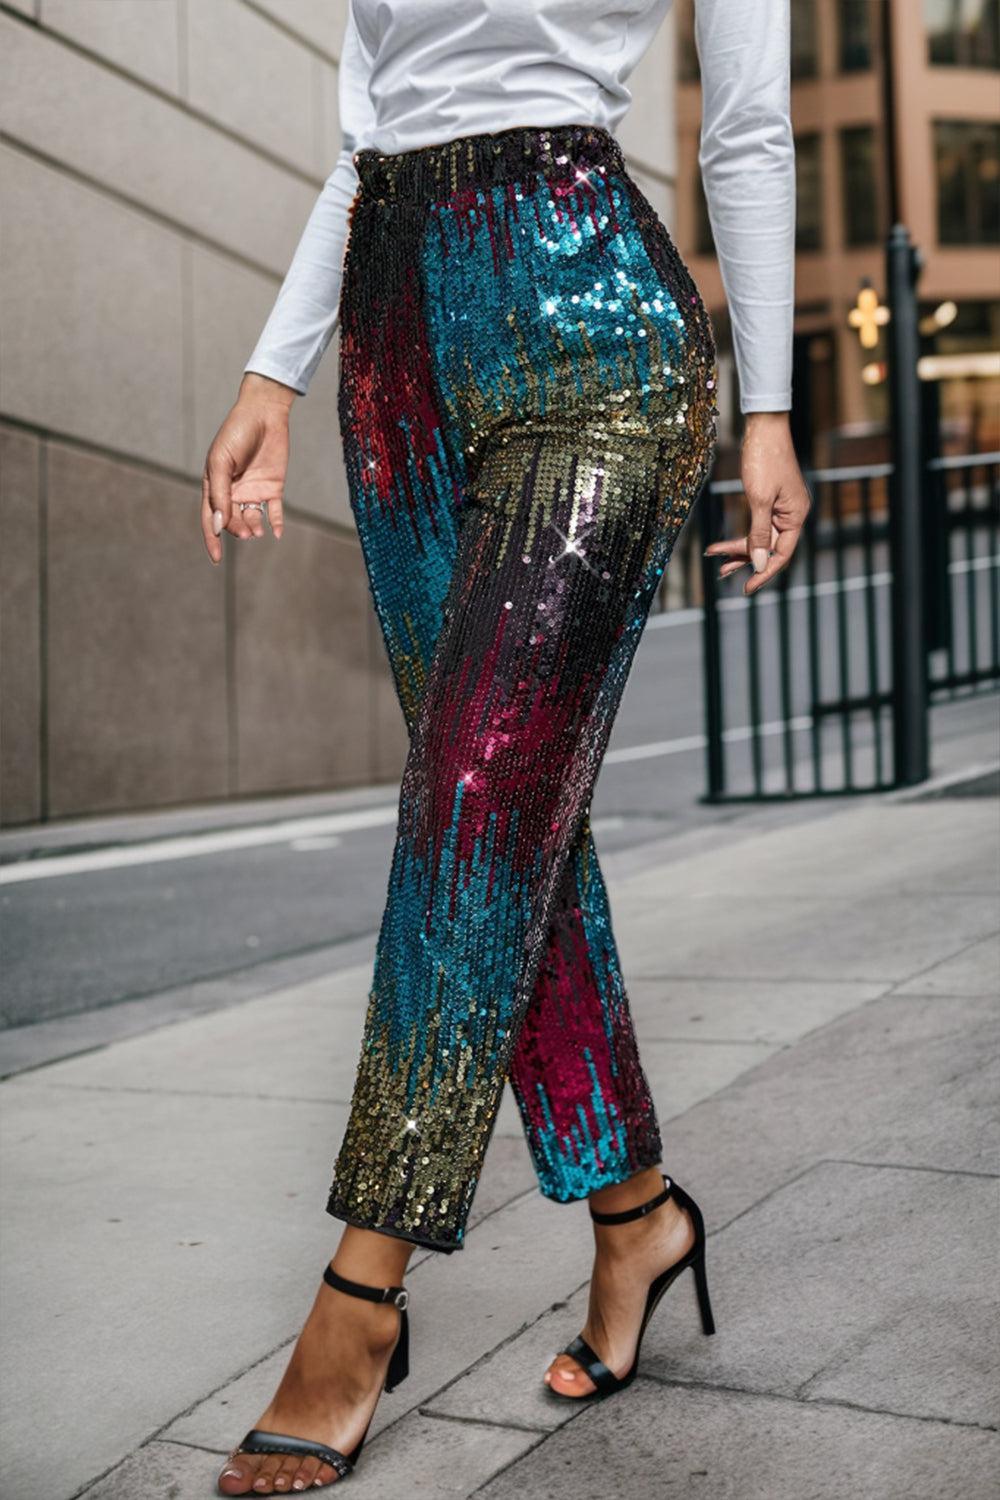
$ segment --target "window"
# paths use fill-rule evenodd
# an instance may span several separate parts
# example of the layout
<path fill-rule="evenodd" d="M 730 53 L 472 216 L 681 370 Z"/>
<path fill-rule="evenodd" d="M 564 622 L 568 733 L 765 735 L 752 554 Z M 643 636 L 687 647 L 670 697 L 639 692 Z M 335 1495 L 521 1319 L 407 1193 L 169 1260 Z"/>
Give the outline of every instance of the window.
<path fill-rule="evenodd" d="M 865 125 L 845 128 L 840 131 L 840 147 L 845 245 L 861 246 L 875 244 L 879 238 L 881 228 L 878 199 L 878 163 L 876 159 L 876 134 L 873 126 Z"/>
<path fill-rule="evenodd" d="M 818 75 L 818 51 L 816 9 L 816 0 L 791 0 L 791 79 L 814 78 Z"/>
<path fill-rule="evenodd" d="M 934 65 L 992 68 L 1000 68 L 1000 0 L 923 0 L 929 60 Z"/>
<path fill-rule="evenodd" d="M 989 121 L 934 121 L 934 130 L 938 199 L 938 239 L 942 245 L 990 245 L 1000 243 L 1000 124 Z"/>
<path fill-rule="evenodd" d="M 807 251 L 820 249 L 822 244 L 822 205 L 821 138 L 818 132 L 797 137 L 795 145 L 796 159 L 796 250 Z"/>
<path fill-rule="evenodd" d="M 838 0 L 839 67 L 841 72 L 865 71 L 871 68 L 873 64 L 872 7 L 869 0 Z M 889 0 L 878 0 L 883 5 Z"/>

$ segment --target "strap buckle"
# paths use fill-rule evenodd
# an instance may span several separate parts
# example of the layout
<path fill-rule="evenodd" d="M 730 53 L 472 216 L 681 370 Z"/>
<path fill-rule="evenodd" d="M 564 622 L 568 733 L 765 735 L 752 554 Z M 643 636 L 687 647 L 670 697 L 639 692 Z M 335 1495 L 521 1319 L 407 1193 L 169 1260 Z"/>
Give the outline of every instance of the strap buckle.
<path fill-rule="evenodd" d="M 409 1300 L 409 1292 L 404 1288 L 400 1288 L 391 1299 L 394 1306 L 401 1311 L 405 1310 L 408 1306 Z"/>

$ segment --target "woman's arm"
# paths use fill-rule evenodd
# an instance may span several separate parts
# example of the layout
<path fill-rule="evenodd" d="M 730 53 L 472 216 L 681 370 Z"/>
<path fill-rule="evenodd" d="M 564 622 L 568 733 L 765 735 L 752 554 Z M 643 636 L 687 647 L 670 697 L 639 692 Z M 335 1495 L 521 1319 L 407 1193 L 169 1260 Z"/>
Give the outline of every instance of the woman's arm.
<path fill-rule="evenodd" d="M 338 78 L 343 147 L 335 167 L 317 199 L 271 313 L 245 370 L 236 402 L 221 425 L 207 453 L 202 482 L 201 531 L 211 562 L 222 563 L 222 531 L 243 540 L 265 535 L 263 511 L 240 509 L 248 501 L 265 506 L 274 538 L 282 536 L 284 487 L 289 451 L 289 411 L 297 396 L 304 394 L 336 327 L 343 262 L 349 230 L 348 213 L 358 184 L 352 158 L 374 123 L 368 88 L 370 61 L 360 42 L 350 7 Z"/>
<path fill-rule="evenodd" d="M 343 145 L 334 168 L 317 199 L 265 327 L 245 369 L 283 383 L 304 395 L 336 328 L 342 270 L 349 230 L 348 213 L 359 182 L 352 158 L 355 151 L 365 143 L 375 123 L 368 88 L 371 61 L 361 42 L 350 5 L 339 70 L 339 108 Z"/>
<path fill-rule="evenodd" d="M 711 225 L 729 310 L 742 413 L 789 410 L 791 406 L 795 249 L 795 149 L 790 114 L 790 0 L 695 0 L 695 36 L 702 81 L 702 123 L 698 156 Z"/>
<path fill-rule="evenodd" d="M 749 564 L 753 574 L 743 588 L 751 596 L 790 564 L 810 507 L 810 497 L 796 457 L 787 414 L 791 407 L 795 252 L 795 149 L 790 114 L 790 0 L 696 0 L 696 41 L 701 69 L 703 110 L 699 155 L 708 210 L 729 310 L 742 413 L 746 414 L 741 447 L 741 478 L 750 513 L 746 535 L 712 543 L 706 553 L 724 559 L 719 575 L 727 578 Z"/>

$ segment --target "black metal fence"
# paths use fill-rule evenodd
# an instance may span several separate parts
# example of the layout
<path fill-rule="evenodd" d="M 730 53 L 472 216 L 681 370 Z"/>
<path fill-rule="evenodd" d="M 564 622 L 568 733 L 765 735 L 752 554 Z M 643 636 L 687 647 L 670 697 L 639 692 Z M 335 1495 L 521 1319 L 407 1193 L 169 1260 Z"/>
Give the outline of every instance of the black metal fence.
<path fill-rule="evenodd" d="M 885 790 L 900 783 L 898 686 L 893 683 L 893 621 L 900 618 L 899 599 L 894 610 L 893 545 L 890 511 L 893 465 L 885 464 L 804 472 L 814 502 L 793 564 L 769 587 L 749 599 L 741 592 L 747 573 L 720 584 L 717 558 L 703 559 L 707 801 L 754 800 Z M 1000 452 L 936 459 L 923 466 L 922 610 L 927 666 L 926 690 L 932 700 L 980 691 L 1000 684 Z M 742 499 L 727 528 L 727 500 L 742 496 L 739 480 L 710 482 L 699 506 L 704 544 L 746 525 Z"/>

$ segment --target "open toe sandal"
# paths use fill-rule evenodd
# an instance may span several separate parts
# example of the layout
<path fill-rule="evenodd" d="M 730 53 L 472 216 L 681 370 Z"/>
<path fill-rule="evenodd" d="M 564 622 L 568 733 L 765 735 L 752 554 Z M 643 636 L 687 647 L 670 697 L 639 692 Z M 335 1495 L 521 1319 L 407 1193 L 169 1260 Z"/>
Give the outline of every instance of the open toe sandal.
<path fill-rule="evenodd" d="M 670 1178 L 664 1176 L 665 1189 L 644 1204 L 618 1213 L 601 1213 L 591 1208 L 591 1217 L 597 1223 L 609 1225 L 623 1224 L 644 1217 L 671 1198 L 690 1215 L 695 1231 L 695 1242 L 684 1256 L 656 1277 L 649 1287 L 632 1366 L 621 1376 L 615 1375 L 580 1335 L 563 1352 L 578 1363 L 594 1383 L 595 1389 L 584 1396 L 572 1396 L 548 1386 L 551 1395 L 565 1400 L 582 1401 L 602 1399 L 626 1388 L 637 1376 L 643 1336 L 653 1313 L 669 1287 L 689 1266 L 693 1272 L 703 1330 L 706 1335 L 714 1334 L 715 1327 L 709 1296 L 705 1268 L 705 1228 L 703 1215 L 695 1200 Z"/>
<path fill-rule="evenodd" d="M 240 1454 L 265 1454 L 304 1458 L 313 1457 L 334 1469 L 339 1480 L 348 1477 L 357 1463 L 368 1433 L 367 1426 L 360 1440 L 350 1453 L 345 1455 L 338 1450 L 322 1443 L 302 1438 L 255 1429 L 249 1431 L 230 1456 L 234 1458 Z M 388 1366 L 384 1387 L 390 1393 L 406 1378 L 409 1369 L 408 1292 L 404 1287 L 375 1288 L 348 1280 L 328 1266 L 323 1272 L 325 1283 L 345 1294 L 375 1303 L 392 1303 L 400 1312 L 400 1329 Z"/>

